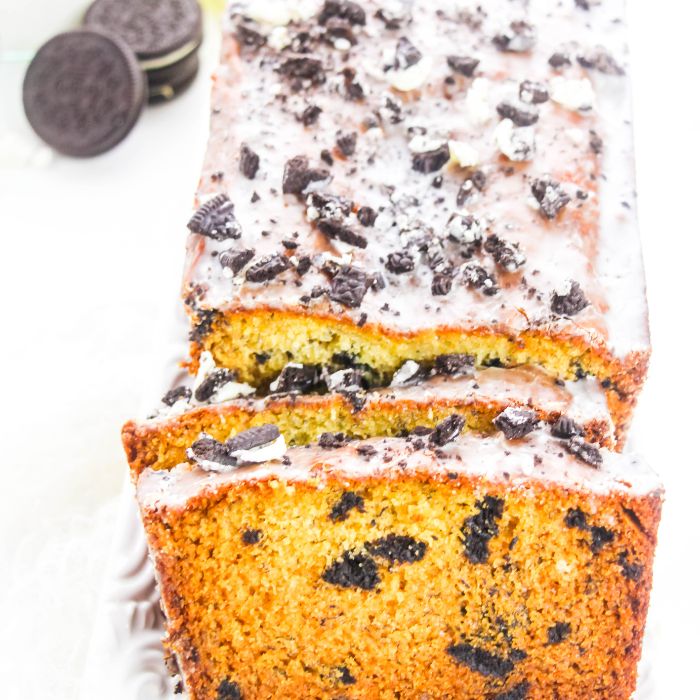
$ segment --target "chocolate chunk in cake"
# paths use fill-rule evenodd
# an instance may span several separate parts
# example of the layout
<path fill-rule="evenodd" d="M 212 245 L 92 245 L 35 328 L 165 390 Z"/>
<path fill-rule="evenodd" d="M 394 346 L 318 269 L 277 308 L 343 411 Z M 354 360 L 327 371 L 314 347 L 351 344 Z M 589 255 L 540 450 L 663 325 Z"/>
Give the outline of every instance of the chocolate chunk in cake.
<path fill-rule="evenodd" d="M 219 685 L 217 689 L 217 695 L 216 700 L 243 700 L 243 698 L 239 685 L 232 681 L 225 679 Z"/>
<path fill-rule="evenodd" d="M 447 653 L 459 664 L 464 665 L 481 675 L 499 678 L 505 678 L 514 668 L 514 663 L 508 658 L 504 658 L 482 648 L 466 643 L 461 643 L 447 647 Z"/>
<path fill-rule="evenodd" d="M 242 540 L 244 544 L 249 545 L 253 545 L 257 544 L 261 541 L 262 537 L 262 531 L 258 529 L 245 529 L 242 535 Z"/>
<path fill-rule="evenodd" d="M 334 505 L 329 515 L 329 519 L 335 522 L 339 522 L 347 520 L 351 510 L 355 509 L 359 512 L 365 512 L 364 503 L 362 496 L 355 492 L 351 491 L 345 491 L 339 500 Z M 369 456 L 376 453 L 376 449 L 374 452 L 364 456 Z M 364 445 L 364 447 L 371 447 L 371 445 Z"/>
<path fill-rule="evenodd" d="M 497 536 L 499 532 L 498 522 L 503 515 L 504 499 L 486 495 L 481 501 L 476 502 L 477 513 L 465 519 L 461 528 L 461 532 L 465 555 L 472 564 L 480 564 L 488 561 L 490 540 Z"/>
<path fill-rule="evenodd" d="M 426 544 L 412 537 L 404 535 L 398 535 L 393 533 L 386 536 L 370 542 L 365 542 L 365 547 L 372 556 L 386 559 L 392 563 L 411 563 L 419 561 L 424 558 L 427 548 Z"/>
<path fill-rule="evenodd" d="M 345 551 L 341 558 L 326 569 L 322 575 L 322 579 L 327 583 L 344 588 L 359 588 L 363 590 L 371 590 L 377 587 L 380 582 L 377 565 L 373 559 L 365 554 Z"/>

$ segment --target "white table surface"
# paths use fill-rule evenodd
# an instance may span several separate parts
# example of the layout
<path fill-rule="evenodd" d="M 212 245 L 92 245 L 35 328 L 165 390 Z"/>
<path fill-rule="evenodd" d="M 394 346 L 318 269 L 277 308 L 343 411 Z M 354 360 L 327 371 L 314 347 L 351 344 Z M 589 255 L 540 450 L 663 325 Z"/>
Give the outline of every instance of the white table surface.
<path fill-rule="evenodd" d="M 137 410 L 148 382 L 158 371 L 164 324 L 178 290 L 184 234 L 207 134 L 209 79 L 216 57 L 216 23 L 209 17 L 201 74 L 192 89 L 171 104 L 148 109 L 129 138 L 112 152 L 88 161 L 66 159 L 44 149 L 26 125 L 19 100 L 24 64 L 15 49 L 27 49 L 35 4 L 0 0 L 0 280 L 2 395 L 0 402 L 0 449 L 3 475 L 0 503 L 0 697 L 8 700 L 75 699 L 83 668 L 96 601 L 126 467 L 119 442 L 119 425 Z M 700 189 L 695 171 L 700 160 L 700 112 L 698 108 L 697 8 L 683 0 L 668 0 L 663 4 L 630 0 L 640 209 L 654 349 L 649 379 L 638 410 L 632 441 L 666 480 L 667 498 L 661 528 L 650 619 L 651 643 L 645 651 L 654 666 L 654 698 L 700 698 L 700 687 L 694 679 L 700 621 L 698 594 L 700 447 L 699 379 L 696 370 L 700 289 Z M 57 20 L 50 33 L 67 28 Z"/>

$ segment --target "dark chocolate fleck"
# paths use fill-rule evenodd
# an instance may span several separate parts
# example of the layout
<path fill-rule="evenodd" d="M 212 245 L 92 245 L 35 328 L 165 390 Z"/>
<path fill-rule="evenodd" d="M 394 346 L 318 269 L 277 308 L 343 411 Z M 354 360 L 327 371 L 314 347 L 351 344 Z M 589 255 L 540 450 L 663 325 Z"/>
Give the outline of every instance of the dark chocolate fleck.
<path fill-rule="evenodd" d="M 551 298 L 551 309 L 555 314 L 563 316 L 572 316 L 577 314 L 589 305 L 589 303 L 584 294 L 578 282 L 571 281 L 569 290 L 567 294 L 563 295 L 553 292 Z"/>
<path fill-rule="evenodd" d="M 611 543 L 614 539 L 614 533 L 610 530 L 601 526 L 594 526 L 590 528 L 591 536 L 591 540 L 590 545 L 591 551 L 595 554 L 599 553 L 605 545 Z"/>
<path fill-rule="evenodd" d="M 217 689 L 217 696 L 216 700 L 242 700 L 242 694 L 239 685 L 232 681 L 225 679 L 219 685 Z"/>
<path fill-rule="evenodd" d="M 364 9 L 357 3 L 350 0 L 325 0 L 324 4 L 318 16 L 318 20 L 320 24 L 325 24 L 333 17 L 346 20 L 353 25 L 364 25 L 366 22 L 366 15 Z"/>
<path fill-rule="evenodd" d="M 253 545 L 257 544 L 261 541 L 262 537 L 262 531 L 258 529 L 245 529 L 242 535 L 242 540 L 244 544 L 249 545 Z"/>
<path fill-rule="evenodd" d="M 339 673 L 339 681 L 344 685 L 352 685 L 356 683 L 356 679 L 350 672 L 346 666 L 342 666 L 337 669 Z"/>
<path fill-rule="evenodd" d="M 240 151 L 240 163 L 239 165 L 240 171 L 247 179 L 253 179 L 258 171 L 260 163 L 260 156 L 252 150 L 246 143 L 242 143 Z"/>
<path fill-rule="evenodd" d="M 235 275 L 243 269 L 254 257 L 254 250 L 250 249 L 230 249 L 223 252 L 219 255 L 219 261 L 222 267 L 230 270 L 233 275 Z"/>
<path fill-rule="evenodd" d="M 286 270 L 290 268 L 291 264 L 288 258 L 280 254 L 272 254 L 261 259 L 256 262 L 247 269 L 245 276 L 246 280 L 253 283 L 261 283 L 270 281 Z"/>
<path fill-rule="evenodd" d="M 505 409 L 493 420 L 493 424 L 502 431 L 506 439 L 510 440 L 515 439 L 519 439 L 531 432 L 538 426 L 538 419 L 536 413 L 532 410 L 511 406 Z"/>
<path fill-rule="evenodd" d="M 565 525 L 569 528 L 573 528 L 584 531 L 589 530 L 588 521 L 588 517 L 586 513 L 579 508 L 574 508 L 568 510 L 564 520 Z"/>
<path fill-rule="evenodd" d="M 299 121 L 305 126 L 310 126 L 316 123 L 322 111 L 322 109 L 316 105 L 311 104 L 307 106 L 298 117 Z"/>
<path fill-rule="evenodd" d="M 520 106 L 505 101 L 498 104 L 496 108 L 498 113 L 502 118 L 509 119 L 517 126 L 523 127 L 535 124 L 539 120 L 539 115 L 536 109 L 526 105 Z"/>
<path fill-rule="evenodd" d="M 354 553 L 345 551 L 339 560 L 335 562 L 324 571 L 322 578 L 327 583 L 345 588 L 359 588 L 365 590 L 375 589 L 380 583 L 376 562 L 370 557 L 361 553 Z"/>
<path fill-rule="evenodd" d="M 234 215 L 234 206 L 227 194 L 219 194 L 201 206 L 194 214 L 188 223 L 189 230 L 216 240 L 222 240 L 230 238 L 240 238 L 241 234 L 240 226 Z"/>
<path fill-rule="evenodd" d="M 491 539 L 498 535 L 499 529 L 497 521 L 503 516 L 504 500 L 491 496 L 486 496 L 476 503 L 477 513 L 464 520 L 461 530 L 465 555 L 470 562 L 474 564 L 484 563 L 488 560 L 489 554 L 488 544 Z"/>
<path fill-rule="evenodd" d="M 170 407 L 172 407 L 177 402 L 181 400 L 189 401 L 192 394 L 191 388 L 184 386 L 179 386 L 169 391 L 162 397 L 161 402 Z"/>
<path fill-rule="evenodd" d="M 571 634 L 571 625 L 567 622 L 557 622 L 547 630 L 547 636 L 548 644 L 552 645 L 561 643 L 563 641 Z"/>
<path fill-rule="evenodd" d="M 430 434 L 429 439 L 430 443 L 441 447 L 455 440 L 461 434 L 466 422 L 464 417 L 458 414 L 452 414 L 436 425 L 435 429 Z"/>
<path fill-rule="evenodd" d="M 506 677 L 514 668 L 513 662 L 508 658 L 501 657 L 484 649 L 477 647 L 467 643 L 462 643 L 449 646 L 447 652 L 457 663 L 467 666 L 472 670 L 484 676 L 490 676 L 500 678 Z"/>
<path fill-rule="evenodd" d="M 365 544 L 366 549 L 372 556 L 379 557 L 386 559 L 392 563 L 413 563 L 422 560 L 425 554 L 427 548 L 426 544 L 412 537 L 403 535 L 392 534 L 386 536 Z"/>
<path fill-rule="evenodd" d="M 479 63 L 479 59 L 473 58 L 474 57 L 450 55 L 447 59 L 448 66 L 454 71 L 466 77 L 472 77 Z"/>
<path fill-rule="evenodd" d="M 345 521 L 349 516 L 351 510 L 356 509 L 360 512 L 364 512 L 364 499 L 358 493 L 351 491 L 345 491 L 333 507 L 329 515 L 329 519 L 335 522 Z M 371 445 L 365 445 L 360 447 L 371 447 Z M 361 448 L 358 448 L 359 453 Z"/>

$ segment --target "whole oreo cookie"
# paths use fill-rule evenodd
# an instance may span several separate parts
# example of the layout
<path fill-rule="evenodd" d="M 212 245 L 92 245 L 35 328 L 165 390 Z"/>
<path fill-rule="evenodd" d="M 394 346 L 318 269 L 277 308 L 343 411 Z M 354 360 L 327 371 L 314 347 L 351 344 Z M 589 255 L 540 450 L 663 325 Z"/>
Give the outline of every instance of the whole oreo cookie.
<path fill-rule="evenodd" d="M 132 48 L 148 78 L 150 101 L 161 101 L 169 99 L 178 94 L 195 78 L 199 65 L 197 52 L 202 40 L 202 12 L 197 0 L 96 0 L 85 13 L 84 24 L 89 27 L 102 29 L 117 34 Z"/>
<path fill-rule="evenodd" d="M 23 99 L 25 112 L 30 123 L 40 137 L 57 150 L 70 156 L 87 157 L 97 155 L 110 149 L 126 137 L 138 119 L 146 100 L 146 81 L 133 53 L 121 39 L 106 32 L 82 29 L 61 34 L 53 38 L 41 47 L 29 66 L 23 83 Z"/>

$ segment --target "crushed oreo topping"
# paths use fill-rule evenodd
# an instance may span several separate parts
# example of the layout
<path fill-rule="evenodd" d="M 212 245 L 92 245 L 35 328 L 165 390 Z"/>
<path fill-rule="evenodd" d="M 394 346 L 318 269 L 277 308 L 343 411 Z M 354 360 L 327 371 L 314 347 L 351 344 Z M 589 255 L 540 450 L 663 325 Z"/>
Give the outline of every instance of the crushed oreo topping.
<path fill-rule="evenodd" d="M 420 364 L 412 360 L 406 360 L 394 374 L 391 382 L 391 386 L 403 386 L 415 383 L 425 378 L 425 371 Z"/>
<path fill-rule="evenodd" d="M 336 139 L 336 144 L 343 155 L 349 157 L 355 153 L 358 136 L 357 132 L 338 132 Z"/>
<path fill-rule="evenodd" d="M 536 109 L 527 105 L 519 106 L 510 102 L 503 101 L 498 104 L 496 109 L 499 115 L 505 119 L 509 119 L 517 126 L 521 127 L 530 126 L 536 123 L 539 119 L 539 115 Z"/>
<path fill-rule="evenodd" d="M 361 304 L 364 297 L 371 285 L 372 281 L 368 275 L 360 268 L 346 265 L 341 267 L 331 281 L 329 296 L 332 300 L 350 308 L 358 308 Z"/>
<path fill-rule="evenodd" d="M 571 66 L 572 62 L 570 56 L 563 52 L 554 52 L 548 60 L 549 65 L 553 68 L 558 69 L 565 67 Z"/>
<path fill-rule="evenodd" d="M 272 254 L 260 259 L 248 268 L 245 275 L 246 280 L 253 283 L 261 283 L 270 281 L 277 277 L 277 276 L 291 267 L 291 263 L 286 256 L 279 254 Z"/>
<path fill-rule="evenodd" d="M 238 376 L 236 371 L 222 368 L 219 368 L 208 374 L 200 384 L 196 388 L 194 392 L 194 397 L 198 402 L 203 403 L 209 401 L 216 392 L 227 383 L 237 381 Z"/>
<path fill-rule="evenodd" d="M 438 171 L 450 160 L 450 151 L 448 143 L 442 143 L 441 145 L 431 150 L 423 152 L 414 153 L 412 157 L 412 169 L 423 174 L 427 174 Z"/>
<path fill-rule="evenodd" d="M 467 56 L 463 56 L 449 55 L 447 59 L 448 66 L 455 72 L 467 77 L 472 77 L 480 61 L 475 58 Z"/>
<path fill-rule="evenodd" d="M 318 59 L 307 55 L 298 55 L 289 57 L 281 63 L 278 69 L 281 75 L 293 81 L 308 81 L 313 85 L 319 85 L 325 82 L 325 74 L 322 62 Z M 293 84 L 298 89 L 302 88 L 302 84 Z"/>
<path fill-rule="evenodd" d="M 227 194 L 219 194 L 201 206 L 193 215 L 187 225 L 190 231 L 217 240 L 224 240 L 230 238 L 240 238 L 241 234 L 240 226 L 234 215 L 234 206 Z"/>
<path fill-rule="evenodd" d="M 435 370 L 436 374 L 446 376 L 474 376 L 475 360 L 474 355 L 455 353 L 438 355 L 435 359 Z"/>
<path fill-rule="evenodd" d="M 369 227 L 374 226 L 378 213 L 372 208 L 367 206 L 363 206 L 358 210 L 357 214 L 357 218 L 360 224 L 365 227 Z"/>
<path fill-rule="evenodd" d="M 452 290 L 454 277 L 450 272 L 438 272 L 433 277 L 431 284 L 431 292 L 433 296 L 446 296 Z"/>
<path fill-rule="evenodd" d="M 488 273 L 486 269 L 474 263 L 468 263 L 462 267 L 463 278 L 468 287 L 476 289 L 480 291 L 487 296 L 492 296 L 498 293 L 499 288 L 494 277 Z"/>
<path fill-rule="evenodd" d="M 536 148 L 535 141 L 535 132 L 533 127 L 517 127 L 511 119 L 502 119 L 496 129 L 496 138 L 499 149 L 508 159 L 514 162 L 525 162 L 533 160 Z"/>
<path fill-rule="evenodd" d="M 582 290 L 578 282 L 570 281 L 567 285 L 567 289 L 553 292 L 551 298 L 551 309 L 553 313 L 562 316 L 573 316 L 577 314 L 587 307 L 589 303 Z M 565 293 L 560 292 L 565 291 Z"/>
<path fill-rule="evenodd" d="M 522 20 L 518 20 L 510 23 L 509 27 L 500 34 L 493 37 L 492 41 L 500 51 L 521 53 L 530 51 L 534 46 L 536 38 L 534 26 L 527 22 Z"/>
<path fill-rule="evenodd" d="M 525 255 L 521 252 L 517 243 L 511 243 L 501 238 L 494 234 L 489 235 L 484 243 L 484 251 L 491 255 L 495 263 L 504 270 L 508 272 L 513 272 L 526 263 Z"/>
<path fill-rule="evenodd" d="M 436 425 L 435 429 L 429 434 L 429 440 L 431 444 L 439 446 L 444 446 L 450 442 L 454 441 L 461 433 L 464 428 L 466 421 L 464 417 L 458 414 L 452 414 Z"/>
<path fill-rule="evenodd" d="M 574 436 L 563 445 L 567 451 L 581 461 L 595 468 L 599 468 L 603 462 L 602 454 L 599 448 L 595 445 L 587 442 L 580 436 Z"/>
<path fill-rule="evenodd" d="M 339 560 L 329 566 L 322 575 L 322 579 L 329 584 L 345 588 L 359 588 L 363 590 L 371 590 L 377 587 L 380 582 L 377 565 L 371 557 L 361 553 L 356 553 L 345 551 Z"/>
<path fill-rule="evenodd" d="M 352 25 L 365 25 L 366 21 L 366 15 L 364 9 L 357 3 L 350 0 L 325 0 L 324 4 L 318 16 L 318 20 L 319 24 L 326 25 L 331 18 L 336 18 L 348 21 Z"/>
<path fill-rule="evenodd" d="M 562 415 L 551 426 L 551 435 L 560 439 L 569 439 L 574 437 L 583 435 L 583 428 L 572 419 Z"/>
<path fill-rule="evenodd" d="M 624 75 L 625 72 L 622 66 L 614 59 L 612 55 L 602 48 L 598 47 L 577 56 L 577 60 L 580 65 L 585 68 L 595 70 L 608 75 Z"/>
<path fill-rule="evenodd" d="M 310 168 L 309 161 L 305 156 L 296 156 L 286 162 L 283 174 L 283 194 L 291 194 L 302 195 L 312 183 L 329 181 L 331 177 L 329 171 L 321 168 Z"/>
<path fill-rule="evenodd" d="M 222 252 L 219 256 L 219 261 L 222 267 L 229 271 L 233 277 L 240 272 L 253 258 L 255 254 L 254 250 L 250 249 L 230 249 Z"/>
<path fill-rule="evenodd" d="M 604 144 L 603 140 L 598 133 L 593 130 L 589 131 L 589 147 L 597 156 L 603 152 Z"/>
<path fill-rule="evenodd" d="M 324 432 L 319 436 L 318 443 L 319 446 L 324 449 L 336 449 L 344 446 L 348 441 L 347 436 L 341 432 L 336 433 L 328 432 Z"/>
<path fill-rule="evenodd" d="M 229 452 L 235 454 L 236 452 L 253 450 L 270 444 L 276 441 L 281 435 L 278 427 L 272 424 L 266 424 L 245 430 L 237 434 L 224 443 Z"/>
<path fill-rule="evenodd" d="M 538 203 L 540 211 L 544 217 L 551 220 L 555 218 L 558 214 L 571 200 L 569 195 L 560 183 L 548 177 L 535 179 L 531 186 L 531 191 Z"/>
<path fill-rule="evenodd" d="M 415 266 L 415 261 L 411 255 L 402 251 L 397 252 L 393 252 L 388 255 L 385 266 L 389 272 L 396 274 L 400 274 L 412 271 Z"/>
<path fill-rule="evenodd" d="M 349 491 L 345 491 L 340 498 L 334 505 L 329 515 L 329 519 L 334 522 L 339 522 L 347 520 L 351 510 L 355 509 L 359 512 L 365 512 L 364 505 L 364 498 L 355 492 Z M 364 447 L 371 447 L 368 444 Z"/>
<path fill-rule="evenodd" d="M 220 442 L 209 436 L 204 435 L 195 441 L 187 451 L 187 457 L 198 464 L 202 469 L 209 470 L 214 464 L 221 468 L 213 469 L 219 471 L 227 468 L 234 468 L 239 466 L 238 459 L 230 453 L 225 444 Z"/>
<path fill-rule="evenodd" d="M 465 519 L 461 528 L 462 539 L 464 547 L 464 554 L 471 563 L 480 564 L 488 561 L 490 540 L 497 536 L 499 532 L 498 522 L 503 515 L 504 499 L 486 495 L 481 501 L 476 502 L 477 513 Z"/>
<path fill-rule="evenodd" d="M 372 556 L 379 557 L 387 560 L 392 563 L 413 563 L 422 560 L 425 555 L 427 548 L 426 544 L 412 537 L 403 535 L 393 534 L 365 543 L 365 547 Z"/>
<path fill-rule="evenodd" d="M 558 644 L 565 640 L 571 633 L 571 625 L 567 622 L 557 622 L 547 630 L 547 643 L 550 645 Z"/>
<path fill-rule="evenodd" d="M 519 97 L 521 101 L 527 104 L 541 104 L 549 100 L 549 92 L 546 84 L 536 81 L 526 80 L 521 82 L 519 88 Z"/>
<path fill-rule="evenodd" d="M 405 70 L 418 63 L 422 58 L 422 54 L 414 44 L 407 37 L 400 37 L 397 43 L 394 57 L 393 66 L 393 70 Z"/>
<path fill-rule="evenodd" d="M 320 380 L 320 374 L 317 365 L 290 363 L 285 366 L 277 377 L 270 385 L 270 391 L 274 393 L 306 393 L 313 390 L 318 384 Z"/>
<path fill-rule="evenodd" d="M 246 178 L 253 179 L 258 171 L 260 163 L 260 156 L 252 150 L 248 144 L 242 143 L 240 151 L 240 161 L 239 165 L 240 171 Z"/>
<path fill-rule="evenodd" d="M 503 678 L 507 676 L 514 668 L 513 662 L 508 658 L 501 657 L 482 648 L 466 643 L 462 643 L 449 646 L 446 651 L 457 663 L 467 666 L 472 670 L 484 676 Z"/>
<path fill-rule="evenodd" d="M 504 434 L 505 438 L 509 440 L 521 438 L 533 431 L 538 426 L 538 418 L 534 411 L 527 409 L 509 406 L 500 413 L 493 421 L 494 425 Z"/>
<path fill-rule="evenodd" d="M 299 121 L 306 127 L 310 126 L 316 123 L 322 111 L 322 109 L 316 105 L 311 104 L 305 107 L 304 109 L 298 117 Z"/>
<path fill-rule="evenodd" d="M 192 395 L 192 392 L 190 388 L 185 386 L 179 386 L 169 391 L 162 397 L 161 402 L 167 406 L 170 407 L 174 406 L 180 400 L 189 401 Z"/>

